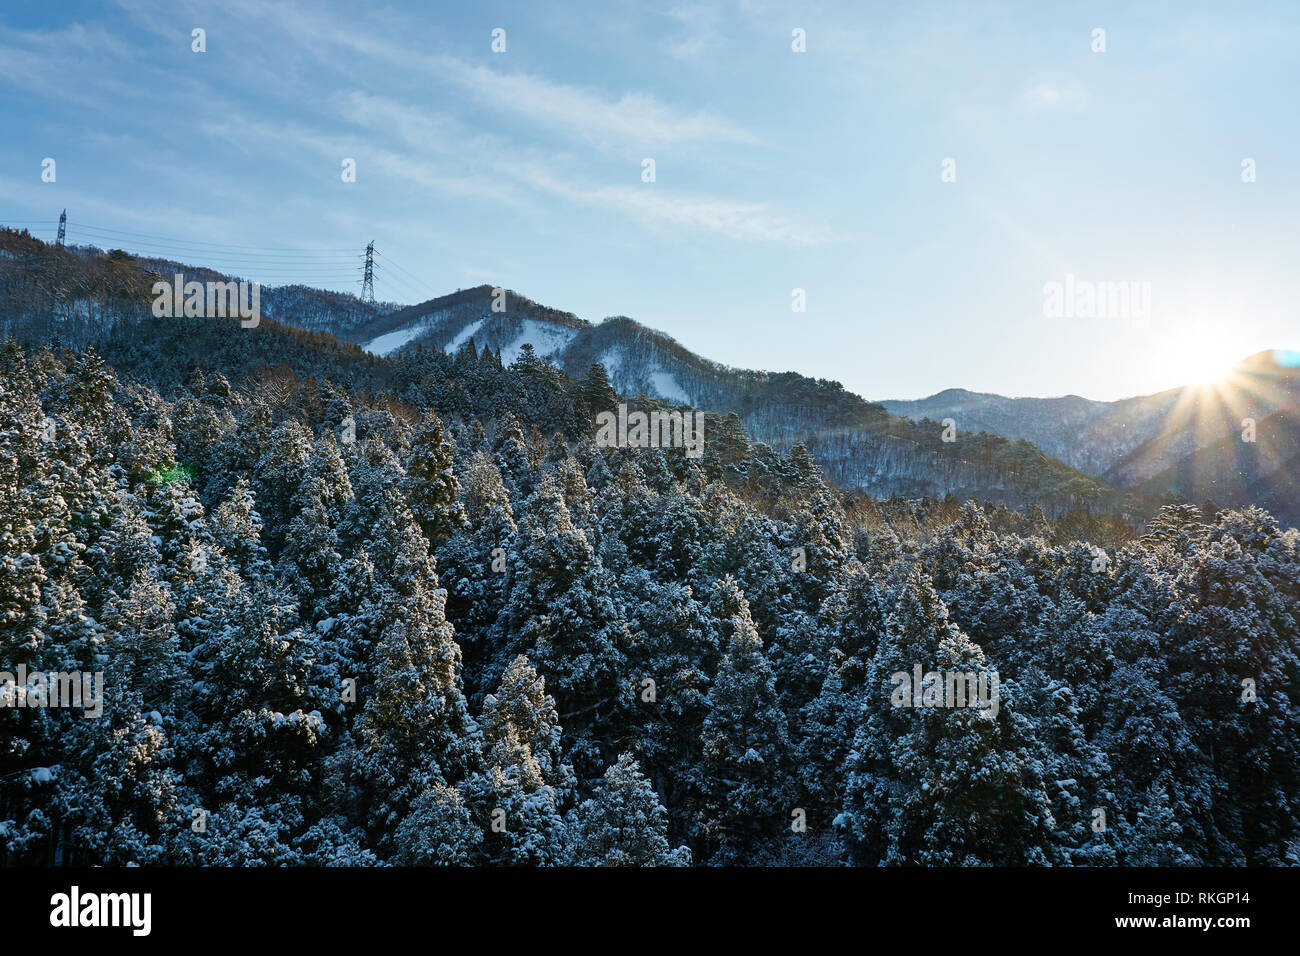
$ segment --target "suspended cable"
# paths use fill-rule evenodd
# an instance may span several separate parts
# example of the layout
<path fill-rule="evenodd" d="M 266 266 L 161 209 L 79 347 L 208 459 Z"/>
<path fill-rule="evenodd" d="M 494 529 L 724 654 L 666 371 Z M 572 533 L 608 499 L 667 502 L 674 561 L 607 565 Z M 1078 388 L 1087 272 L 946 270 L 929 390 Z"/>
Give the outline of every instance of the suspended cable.
<path fill-rule="evenodd" d="M 353 253 L 351 249 L 307 249 L 300 247 L 259 246 L 211 242 L 203 240 L 184 239 L 156 234 L 142 233 L 97 226 L 90 224 L 69 220 L 68 226 L 77 226 L 85 230 L 145 238 L 175 244 L 210 246 L 228 249 L 244 249 L 256 251 L 278 252 L 333 253 Z"/>

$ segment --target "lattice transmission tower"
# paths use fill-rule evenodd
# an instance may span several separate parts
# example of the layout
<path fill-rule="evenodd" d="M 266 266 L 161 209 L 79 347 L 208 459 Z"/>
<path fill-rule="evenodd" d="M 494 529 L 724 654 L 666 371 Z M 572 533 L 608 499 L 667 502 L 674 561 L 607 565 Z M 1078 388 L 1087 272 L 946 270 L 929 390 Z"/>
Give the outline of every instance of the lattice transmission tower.
<path fill-rule="evenodd" d="M 374 242 L 373 240 L 366 246 L 364 273 L 362 283 L 363 287 L 361 297 L 362 301 L 373 304 L 375 300 L 374 293 L 374 275 L 373 270 Z"/>

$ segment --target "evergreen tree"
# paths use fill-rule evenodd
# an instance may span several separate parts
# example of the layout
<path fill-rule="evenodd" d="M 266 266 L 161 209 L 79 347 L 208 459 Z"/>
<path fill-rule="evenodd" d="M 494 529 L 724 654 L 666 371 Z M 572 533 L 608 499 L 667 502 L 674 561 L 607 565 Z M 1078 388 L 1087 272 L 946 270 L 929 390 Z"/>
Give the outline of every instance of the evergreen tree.
<path fill-rule="evenodd" d="M 570 824 L 571 861 L 580 865 L 625 866 L 689 866 L 690 852 L 684 847 L 672 851 L 667 836 L 667 814 L 630 754 L 624 753 L 606 772 L 597 796 L 584 802 L 576 811 Z"/>
<path fill-rule="evenodd" d="M 787 780 L 788 742 L 785 717 L 778 709 L 774 675 L 764 655 L 762 642 L 753 624 L 748 604 L 732 579 L 724 578 L 716 587 L 710 601 L 709 612 L 720 628 L 725 650 L 714 685 L 709 694 L 709 711 L 702 730 L 703 750 L 700 771 L 705 800 L 703 827 L 712 862 L 733 863 L 744 859 L 759 838 L 773 833 L 789 819 L 791 795 Z"/>
<path fill-rule="evenodd" d="M 428 539 L 436 544 L 462 528 L 466 521 L 464 509 L 459 499 L 460 486 L 453 468 L 454 448 L 445 436 L 443 422 L 429 411 L 412 439 L 412 452 L 407 464 L 405 486 L 412 511 Z"/>

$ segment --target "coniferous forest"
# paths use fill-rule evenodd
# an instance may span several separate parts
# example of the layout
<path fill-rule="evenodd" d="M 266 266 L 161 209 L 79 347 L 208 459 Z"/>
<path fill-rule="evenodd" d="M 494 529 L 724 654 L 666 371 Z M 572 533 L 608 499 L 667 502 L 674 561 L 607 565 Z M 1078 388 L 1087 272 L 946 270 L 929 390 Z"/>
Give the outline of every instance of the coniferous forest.
<path fill-rule="evenodd" d="M 831 487 L 801 446 L 779 454 L 715 415 L 702 458 L 674 449 L 593 447 L 590 416 L 618 400 L 600 366 L 575 382 L 527 349 L 507 368 L 493 352 L 419 350 L 388 364 L 327 338 L 268 322 L 252 331 L 225 320 L 171 319 L 121 330 L 96 349 L 5 343 L 0 353 L 0 624 L 8 670 L 103 673 L 103 717 L 38 706 L 0 708 L 0 860 L 6 864 L 359 865 L 1279 865 L 1300 863 L 1299 714 L 1300 535 L 1258 508 L 1212 512 L 1171 503 L 1148 517 L 1010 510 L 974 499 L 876 499 Z M 894 676 L 914 667 L 998 675 L 998 710 L 897 706 Z"/>
<path fill-rule="evenodd" d="M 213 934 L 273 953 L 470 938 L 479 946 L 674 945 L 706 923 L 730 950 L 778 926 L 817 948 L 819 933 L 973 946 L 1073 942 L 1091 929 L 1289 929 L 1300 876 L 1300 329 L 1297 310 L 1300 3 L 1245 4 L 676 0 L 667 3 L 266 0 L 0 3 L 0 895 L 15 943 L 48 932 L 97 949 L 103 938 Z"/>

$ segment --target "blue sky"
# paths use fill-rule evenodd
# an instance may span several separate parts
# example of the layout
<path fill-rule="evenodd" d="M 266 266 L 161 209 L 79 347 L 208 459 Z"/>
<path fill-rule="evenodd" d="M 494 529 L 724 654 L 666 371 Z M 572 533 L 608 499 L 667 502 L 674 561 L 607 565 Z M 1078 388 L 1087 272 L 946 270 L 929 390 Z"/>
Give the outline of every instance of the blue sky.
<path fill-rule="evenodd" d="M 377 296 L 407 302 L 482 283 L 505 286 L 590 320 L 627 314 L 719 362 L 830 378 L 869 398 L 914 398 L 953 386 L 1017 395 L 1079 394 L 1107 400 L 1200 379 L 1262 347 L 1300 347 L 1295 280 L 1300 241 L 1300 124 L 1297 109 L 1300 10 L 1294 4 L 668 3 L 372 4 L 124 0 L 116 4 L 7 5 L 0 13 L 0 221 L 53 220 L 67 206 L 70 239 L 215 263 L 268 284 L 295 281 L 358 291 L 355 256 L 372 237 L 381 253 Z M 1084 281 L 1150 283 L 1150 318 L 1047 318 L 1043 286 L 1070 274 Z M 356 159 L 357 182 L 340 181 L 343 158 Z M 191 52 L 192 29 L 205 29 L 207 53 Z M 57 160 L 57 181 L 41 182 L 43 158 Z M 791 311 L 793 289 L 806 290 L 806 312 Z M 506 52 L 491 51 L 493 29 L 505 29 Z M 641 181 L 644 158 L 655 159 L 655 183 Z M 806 53 L 791 50 L 794 29 L 806 31 Z M 1255 160 L 1256 182 L 1241 181 L 1245 158 Z M 941 181 L 946 158 L 955 160 L 956 182 Z M 1105 30 L 1105 52 L 1093 52 L 1095 28 Z"/>

